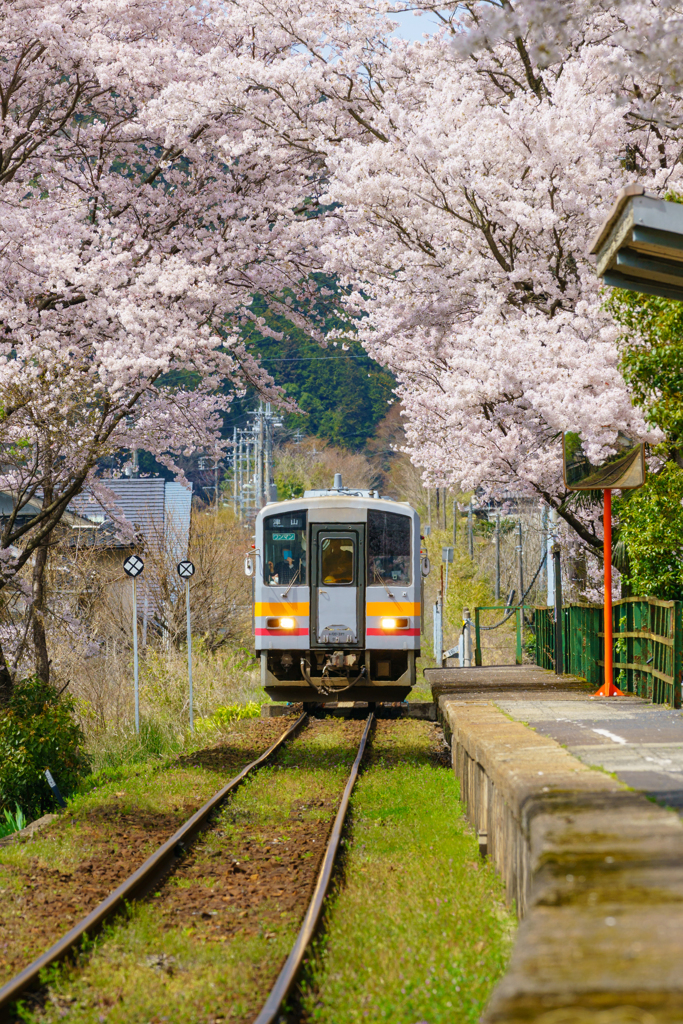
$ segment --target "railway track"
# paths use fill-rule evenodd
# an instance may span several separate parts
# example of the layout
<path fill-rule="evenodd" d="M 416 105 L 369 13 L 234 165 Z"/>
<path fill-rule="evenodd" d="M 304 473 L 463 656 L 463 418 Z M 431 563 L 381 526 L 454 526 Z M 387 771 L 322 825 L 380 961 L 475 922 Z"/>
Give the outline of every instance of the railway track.
<path fill-rule="evenodd" d="M 173 870 L 174 866 L 205 827 L 212 815 L 249 774 L 265 763 L 289 740 L 295 736 L 309 717 L 305 711 L 284 731 L 280 737 L 257 758 L 247 765 L 200 808 L 135 871 L 88 914 L 47 950 L 33 961 L 0 989 L 0 1016 L 5 1016 L 8 1008 L 24 993 L 39 986 L 41 972 L 51 965 L 67 957 L 85 938 L 94 934 L 129 901 L 142 898 Z"/>
<path fill-rule="evenodd" d="M 296 735 L 308 719 L 307 713 L 302 713 L 269 748 L 244 768 L 196 812 L 131 875 L 67 933 L 0 989 L 0 1018 L 4 1019 L 13 1003 L 28 991 L 39 988 L 41 972 L 51 965 L 69 956 L 86 936 L 93 935 L 128 902 L 144 897 L 172 872 L 179 861 L 206 826 L 213 813 L 251 772 L 268 761 L 274 753 Z M 294 986 L 305 952 L 317 928 L 332 875 L 352 792 L 368 742 L 375 715 L 371 711 L 365 722 L 355 758 L 348 776 L 316 877 L 311 898 L 294 942 L 283 966 L 259 1013 L 253 1024 L 275 1024 L 284 1002 Z"/>
<path fill-rule="evenodd" d="M 254 1024 L 274 1024 L 278 1017 L 283 1003 L 294 985 L 306 950 L 315 933 L 323 908 L 324 901 L 328 890 L 352 791 L 355 784 L 375 716 L 372 711 L 368 716 L 361 738 L 356 756 L 343 793 L 318 874 L 313 894 L 300 929 L 289 955 Z"/>

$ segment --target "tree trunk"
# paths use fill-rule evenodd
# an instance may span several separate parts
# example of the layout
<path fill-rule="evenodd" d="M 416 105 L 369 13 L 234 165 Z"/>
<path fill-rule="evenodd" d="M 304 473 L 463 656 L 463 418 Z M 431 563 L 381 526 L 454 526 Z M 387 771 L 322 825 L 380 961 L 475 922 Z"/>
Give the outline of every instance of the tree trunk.
<path fill-rule="evenodd" d="M 45 606 L 45 574 L 51 535 L 47 534 L 36 549 L 32 580 L 33 600 L 32 604 L 33 612 L 33 638 L 36 676 L 44 683 L 49 683 L 50 669 L 44 620 Z"/>
<path fill-rule="evenodd" d="M 32 579 L 32 627 L 36 676 L 47 685 L 50 680 L 50 664 L 48 653 L 44 618 L 46 609 L 45 590 L 45 575 L 52 532 L 51 530 L 40 541 L 35 550 Z M 53 484 L 51 476 L 51 453 L 48 453 L 45 470 L 43 493 L 43 507 L 49 506 L 53 499 Z"/>
<path fill-rule="evenodd" d="M 7 664 L 4 653 L 0 645 L 0 707 L 8 705 L 13 691 L 13 679 Z"/>

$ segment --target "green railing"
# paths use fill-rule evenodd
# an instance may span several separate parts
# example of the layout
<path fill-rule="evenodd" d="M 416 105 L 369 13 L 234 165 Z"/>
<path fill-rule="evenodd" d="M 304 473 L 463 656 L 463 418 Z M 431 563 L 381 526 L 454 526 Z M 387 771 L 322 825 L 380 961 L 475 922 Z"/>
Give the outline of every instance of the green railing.
<path fill-rule="evenodd" d="M 614 660 L 614 683 L 622 690 L 651 700 L 655 703 L 667 703 L 676 708 L 681 707 L 681 680 L 683 672 L 683 602 L 636 598 L 625 598 L 613 604 Z M 564 672 L 584 678 L 597 688 L 603 683 L 604 654 L 603 609 L 601 605 L 570 605 L 562 609 Z M 553 608 L 535 608 L 534 625 L 536 637 L 536 663 L 542 667 L 555 670 Z"/>

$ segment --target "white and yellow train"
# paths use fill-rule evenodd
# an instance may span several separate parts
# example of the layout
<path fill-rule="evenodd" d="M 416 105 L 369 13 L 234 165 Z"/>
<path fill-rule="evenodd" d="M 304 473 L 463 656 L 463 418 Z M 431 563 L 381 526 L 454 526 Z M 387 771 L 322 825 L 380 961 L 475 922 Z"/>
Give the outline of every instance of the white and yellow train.
<path fill-rule="evenodd" d="M 343 693 L 342 699 L 376 702 L 403 700 L 415 683 L 416 659 L 420 655 L 422 578 L 428 571 L 428 561 L 421 557 L 419 516 L 408 504 L 378 497 L 376 493 L 343 488 L 339 473 L 330 491 L 307 491 L 303 498 L 268 504 L 257 514 L 254 551 L 247 559 L 246 572 L 253 577 L 255 649 L 260 658 L 262 685 L 273 700 L 310 703 L 335 701 Z"/>

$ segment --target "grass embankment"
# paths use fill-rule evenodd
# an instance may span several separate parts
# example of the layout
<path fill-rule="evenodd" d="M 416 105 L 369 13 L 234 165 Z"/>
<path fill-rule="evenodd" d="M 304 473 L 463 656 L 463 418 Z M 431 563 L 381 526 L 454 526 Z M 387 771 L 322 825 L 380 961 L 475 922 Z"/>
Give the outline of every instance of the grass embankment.
<path fill-rule="evenodd" d="M 107 769 L 84 781 L 84 790 L 69 801 L 69 809 L 29 841 L 15 843 L 0 848 L 0 980 L 1 984 L 65 932 L 71 923 L 95 906 L 234 774 L 261 753 L 287 727 L 284 722 L 254 719 L 234 724 L 215 749 L 194 752 L 179 758 L 153 758 Z"/>
<path fill-rule="evenodd" d="M 303 989 L 304 1019 L 311 1024 L 368 1024 L 390 1021 L 394 1024 L 462 1024 L 477 1021 L 508 960 L 515 920 L 504 904 L 504 888 L 491 866 L 480 861 L 476 837 L 463 815 L 457 780 L 451 770 L 438 764 L 434 756 L 434 726 L 412 721 L 378 722 L 373 743 L 370 764 L 357 783 L 352 800 L 352 824 L 344 879 L 330 905 L 327 928 L 310 962 Z"/>
<path fill-rule="evenodd" d="M 133 906 L 127 919 L 114 922 L 97 941 L 80 970 L 62 966 L 52 971 L 47 1000 L 41 1008 L 23 1010 L 23 1021 L 57 1022 L 65 1017 L 75 1024 L 130 1024 L 167 1021 L 177 1024 L 212 1024 L 219 1021 L 246 1022 L 252 1020 L 298 929 L 333 814 L 357 748 L 362 722 L 345 723 L 330 721 L 316 723 L 278 754 L 274 763 L 247 780 L 227 805 L 214 826 L 181 865 L 171 881 L 147 902 Z"/>

